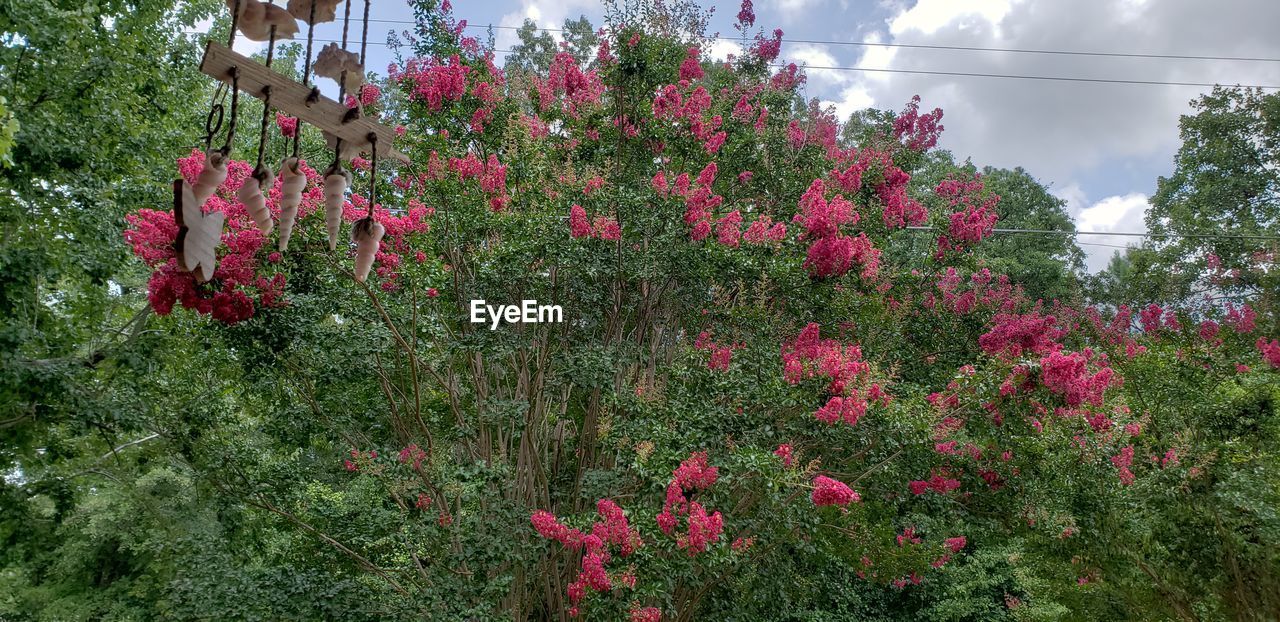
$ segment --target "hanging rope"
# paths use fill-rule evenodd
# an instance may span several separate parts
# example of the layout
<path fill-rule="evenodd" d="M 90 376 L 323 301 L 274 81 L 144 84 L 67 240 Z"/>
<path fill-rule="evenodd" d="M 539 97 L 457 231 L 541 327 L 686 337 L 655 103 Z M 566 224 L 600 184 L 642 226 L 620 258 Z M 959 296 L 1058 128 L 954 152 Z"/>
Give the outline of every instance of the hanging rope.
<path fill-rule="evenodd" d="M 257 160 L 254 176 L 258 177 L 264 173 L 264 163 L 265 149 L 268 138 L 268 127 L 271 108 L 271 86 L 266 84 L 263 88 L 263 112 L 259 138 Z M 269 69 L 273 62 L 276 31 L 277 27 L 273 25 L 270 30 L 268 44 L 267 56 L 265 66 Z"/>
<path fill-rule="evenodd" d="M 348 38 L 350 14 L 350 10 L 353 0 L 347 0 L 344 4 L 344 14 L 341 44 L 344 51 L 348 48 Z M 330 168 L 331 170 L 335 170 L 339 167 L 343 141 L 341 137 L 337 137 L 335 141 L 334 160 Z M 339 83 L 340 88 L 338 101 L 345 104 L 347 70 L 345 69 L 341 72 Z"/>
<path fill-rule="evenodd" d="M 317 0 L 312 0 L 308 21 L 308 31 L 306 51 L 306 55 L 304 61 L 304 71 L 302 83 L 306 86 L 310 86 L 310 77 L 312 58 L 314 28 Z M 302 127 L 302 122 L 300 118 L 296 122 L 292 146 L 292 157 L 299 158 L 300 142 L 300 138 Z"/>
<path fill-rule="evenodd" d="M 370 140 L 372 152 L 367 216 L 372 220 L 374 213 L 374 207 L 376 199 L 376 188 L 378 161 L 377 134 L 373 132 L 369 132 L 368 139 Z"/>
<path fill-rule="evenodd" d="M 226 96 L 227 84 L 220 81 L 211 101 L 211 108 L 206 118 L 205 131 L 204 151 L 207 153 L 211 148 L 212 142 L 214 137 L 220 130 L 224 121 L 225 111 L 223 104 Z"/>
<path fill-rule="evenodd" d="M 239 92 L 238 85 L 239 72 L 238 68 L 233 66 L 229 71 L 231 82 L 231 104 L 226 141 L 221 150 L 225 156 L 230 154 L 232 144 L 237 124 Z M 212 136 L 222 124 L 223 112 L 220 102 L 212 108 L 206 120 L 206 130 L 210 132 L 206 139 L 207 147 L 211 146 Z M 239 25 L 239 17 L 241 6 L 241 0 L 234 0 L 232 11 L 232 18 L 227 47 L 232 49 Z M 215 107 L 218 112 L 218 124 L 211 130 L 210 126 Z M 219 89 L 224 89 L 226 85 L 224 81 Z"/>
<path fill-rule="evenodd" d="M 361 43 L 361 51 L 360 62 L 362 70 L 365 68 L 367 55 L 367 40 L 371 0 L 365 0 L 364 6 L 362 34 Z"/>
<path fill-rule="evenodd" d="M 229 71 L 232 80 L 230 89 L 231 95 L 230 120 L 228 124 L 227 136 L 222 151 L 224 156 L 230 154 L 238 121 L 238 105 L 239 97 L 238 80 L 240 73 L 238 67 L 232 67 Z"/>
<path fill-rule="evenodd" d="M 234 5 L 232 11 L 232 19 L 230 31 L 228 38 L 227 47 L 232 49 L 233 47 L 239 22 L 239 16 L 241 5 L 241 0 L 234 0 Z"/>

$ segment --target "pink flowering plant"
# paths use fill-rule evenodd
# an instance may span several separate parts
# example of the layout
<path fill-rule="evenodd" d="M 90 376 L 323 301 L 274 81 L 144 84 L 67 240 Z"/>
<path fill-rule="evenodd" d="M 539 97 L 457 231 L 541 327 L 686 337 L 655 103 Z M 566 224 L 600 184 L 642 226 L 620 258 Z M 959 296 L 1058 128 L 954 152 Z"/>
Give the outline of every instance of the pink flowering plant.
<path fill-rule="evenodd" d="M 952 606 L 974 618 L 1021 608 L 1043 613 L 1065 606 L 1107 618 L 1113 607 L 1102 584 L 1143 582 L 1141 517 L 1172 512 L 1183 491 L 1202 485 L 1224 457 L 1193 430 L 1214 407 L 1273 394 L 1280 361 L 1272 306 L 1258 300 L 1192 310 L 1101 309 L 1035 299 L 972 252 L 991 240 L 1004 200 L 979 174 L 958 170 L 924 184 L 919 178 L 943 130 L 940 110 L 924 112 L 918 96 L 865 141 L 842 135 L 834 113 L 800 98 L 804 75 L 794 64 L 774 67 L 782 32 L 749 34 L 755 20 L 750 1 L 742 4 L 738 28 L 755 43 L 733 60 L 712 59 L 705 41 L 674 26 L 680 12 L 655 5 L 666 22 L 622 11 L 599 34 L 598 55 L 586 61 L 561 50 L 542 73 L 506 72 L 443 6 L 414 2 L 420 19 L 409 57 L 388 69 L 386 86 L 359 92 L 359 104 L 405 130 L 397 142 L 412 164 L 381 166 L 375 216 L 387 229 L 367 284 L 350 279 L 352 247 L 324 248 L 323 189 L 313 163 L 290 250 L 256 231 L 233 192 L 252 167 L 240 160 L 208 206 L 229 215 L 214 281 L 200 285 L 175 265 L 172 214 L 144 209 L 131 216 L 125 236 L 153 272 L 147 291 L 155 312 L 178 321 L 208 315 L 201 329 L 234 342 L 262 384 L 243 404 L 307 450 L 272 460 L 210 439 L 205 458 L 236 466 L 227 487 L 324 537 L 315 555 L 359 578 L 386 610 L 460 618 L 648 620 L 753 619 L 789 601 L 822 601 L 834 608 L 889 601 L 913 611 Z M 472 323 L 472 300 L 497 304 L 534 300 L 563 308 L 561 323 Z M 1183 585 L 1173 553 L 1154 558 L 1162 580 L 1136 589 L 1151 598 Z M 344 205 L 344 228 L 365 215 L 370 171 L 355 165 L 356 186 Z M 306 486 L 256 486 L 255 482 L 309 470 Z M 199 152 L 178 162 L 187 178 L 199 170 Z M 969 605 L 948 600 L 947 590 L 967 591 Z M 279 180 L 267 203 L 279 214 Z M 782 575 L 808 577 L 786 586 Z"/>

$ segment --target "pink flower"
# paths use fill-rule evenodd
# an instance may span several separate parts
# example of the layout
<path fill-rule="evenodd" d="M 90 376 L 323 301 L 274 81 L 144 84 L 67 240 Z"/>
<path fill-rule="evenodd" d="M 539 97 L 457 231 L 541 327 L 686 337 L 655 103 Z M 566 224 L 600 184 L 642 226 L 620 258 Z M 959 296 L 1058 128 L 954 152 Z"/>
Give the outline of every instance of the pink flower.
<path fill-rule="evenodd" d="M 698 47 L 691 47 L 687 49 L 686 57 L 682 62 L 679 69 L 679 80 L 683 82 L 691 82 L 702 78 L 704 74 L 699 61 L 700 51 Z"/>
<path fill-rule="evenodd" d="M 958 553 L 967 546 L 967 540 L 965 536 L 959 536 L 957 537 L 949 538 L 945 539 L 944 544 L 952 553 Z"/>
<path fill-rule="evenodd" d="M 1259 338 L 1255 345 L 1262 357 L 1271 367 L 1280 369 L 1280 341 L 1273 339 L 1268 343 L 1264 338 Z"/>
<path fill-rule="evenodd" d="M 735 28 L 744 31 L 748 29 L 754 25 L 756 17 L 754 13 L 752 0 L 742 0 L 741 7 L 737 17 L 737 21 Z"/>
<path fill-rule="evenodd" d="M 773 453 L 782 460 L 784 468 L 789 468 L 792 464 L 794 456 L 792 446 L 786 443 L 782 443 Z"/>
<path fill-rule="evenodd" d="M 908 103 L 905 109 L 895 120 L 893 124 L 894 137 L 903 140 L 908 148 L 915 151 L 924 151 L 935 146 L 944 127 L 938 123 L 942 119 L 943 113 L 941 109 L 936 108 L 931 112 L 924 115 L 919 114 L 920 97 L 916 94 Z"/>
<path fill-rule="evenodd" d="M 590 237 L 592 233 L 591 227 L 587 219 L 585 209 L 575 203 L 571 208 L 569 217 L 570 233 L 573 238 L 577 238 Z"/>
<path fill-rule="evenodd" d="M 828 506 L 832 505 L 845 506 L 852 502 L 860 502 L 860 496 L 845 484 L 837 480 L 820 475 L 813 480 L 814 489 L 811 495 L 812 502 L 817 506 Z"/>
<path fill-rule="evenodd" d="M 376 103 L 381 94 L 380 88 L 373 84 L 365 84 L 361 86 L 360 95 L 360 101 L 362 105 L 369 106 Z"/>
<path fill-rule="evenodd" d="M 661 610 L 655 607 L 650 607 L 638 608 L 633 606 L 629 611 L 629 618 L 630 622 L 660 622 L 662 614 Z"/>
<path fill-rule="evenodd" d="M 290 138 L 296 136 L 298 120 L 297 118 L 287 116 L 277 110 L 276 115 L 276 123 L 280 131 L 282 136 Z"/>

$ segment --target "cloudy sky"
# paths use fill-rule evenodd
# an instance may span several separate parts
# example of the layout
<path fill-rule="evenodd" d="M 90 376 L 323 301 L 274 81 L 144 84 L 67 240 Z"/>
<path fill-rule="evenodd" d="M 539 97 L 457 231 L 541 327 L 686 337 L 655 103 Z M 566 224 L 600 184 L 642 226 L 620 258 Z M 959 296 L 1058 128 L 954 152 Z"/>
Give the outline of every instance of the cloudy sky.
<path fill-rule="evenodd" d="M 1100 78 L 1168 82 L 1280 85 L 1280 62 L 1134 58 L 883 47 L 897 44 L 1280 59 L 1280 0 L 754 0 L 758 28 L 785 30 L 782 59 L 810 66 Z M 942 147 L 981 166 L 1023 167 L 1067 202 L 1082 231 L 1142 231 L 1147 198 L 1154 190 L 1157 176 L 1169 174 L 1178 144 L 1177 121 L 1204 87 L 1113 84 L 809 69 L 808 94 L 835 106 L 842 117 L 865 106 L 898 110 L 914 94 L 921 95 L 925 107 L 945 110 Z M 454 14 L 472 25 L 471 34 L 483 35 L 483 25 L 517 26 L 527 17 L 554 29 L 567 17 L 587 16 L 594 24 L 602 23 L 603 8 L 599 0 L 454 0 Z M 384 42 L 387 31 L 407 28 L 412 15 L 404 1 L 380 0 L 372 8 L 371 41 Z M 1133 242 L 1131 237 L 1081 237 L 1093 270 L 1102 269 L 1115 246 Z M 730 27 L 741 0 L 702 3 L 717 8 L 711 29 L 731 39 L 738 33 Z M 383 45 L 371 45 L 371 67 L 384 68 L 391 58 Z M 516 38 L 510 30 L 497 29 L 497 48 L 507 49 Z M 726 39 L 715 46 L 720 54 L 732 51 L 736 44 Z M 829 43 L 790 43 L 786 40 L 811 40 Z M 317 37 L 337 35 L 320 29 Z"/>

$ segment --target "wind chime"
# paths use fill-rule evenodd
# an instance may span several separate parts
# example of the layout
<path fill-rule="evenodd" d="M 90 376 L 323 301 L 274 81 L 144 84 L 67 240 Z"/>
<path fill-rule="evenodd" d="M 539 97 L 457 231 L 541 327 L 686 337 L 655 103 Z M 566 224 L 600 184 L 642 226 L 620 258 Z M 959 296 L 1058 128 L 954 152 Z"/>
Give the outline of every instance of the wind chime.
<path fill-rule="evenodd" d="M 269 0 L 226 0 L 232 16 L 231 30 L 226 46 L 208 41 L 200 71 L 220 81 L 206 120 L 205 162 L 194 184 L 179 179 L 174 182 L 174 216 L 179 229 L 175 245 L 180 268 L 193 273 L 198 282 L 212 280 L 225 217 L 221 211 L 204 212 L 203 207 L 227 177 L 227 165 L 237 127 L 240 92 L 262 99 L 263 107 L 255 169 L 235 193 L 263 234 L 270 233 L 275 225 L 265 197 L 275 182 L 275 174 L 264 161 L 271 110 L 278 109 L 298 120 L 290 152 L 280 164 L 281 183 L 279 249 L 287 252 L 307 179 L 301 169 L 300 136 L 304 121 L 321 130 L 335 156 L 323 179 L 329 251 L 336 250 L 343 208 L 352 176 L 342 164 L 364 150 L 372 153 L 367 215 L 353 225 L 352 240 L 356 246 L 356 279 L 366 280 L 385 229 L 374 217 L 378 156 L 390 156 L 408 164 L 407 157 L 391 148 L 394 132 L 385 126 L 363 118 L 360 103 L 349 109 L 340 102 L 363 85 L 371 0 L 365 0 L 360 55 L 347 50 L 352 0 L 344 7 L 342 45 L 329 44 L 312 60 L 315 24 L 336 21 L 336 8 L 343 0 L 290 0 L 284 9 Z M 308 25 L 306 54 L 302 84 L 271 69 L 277 40 L 292 39 L 299 31 L 298 20 Z M 232 51 L 238 32 L 250 40 L 267 42 L 265 65 Z M 312 74 L 334 80 L 340 88 L 338 102 L 322 96 L 318 87 L 310 85 Z M 225 142 L 218 150 L 211 147 L 225 116 L 223 102 L 229 91 L 231 99 Z"/>

